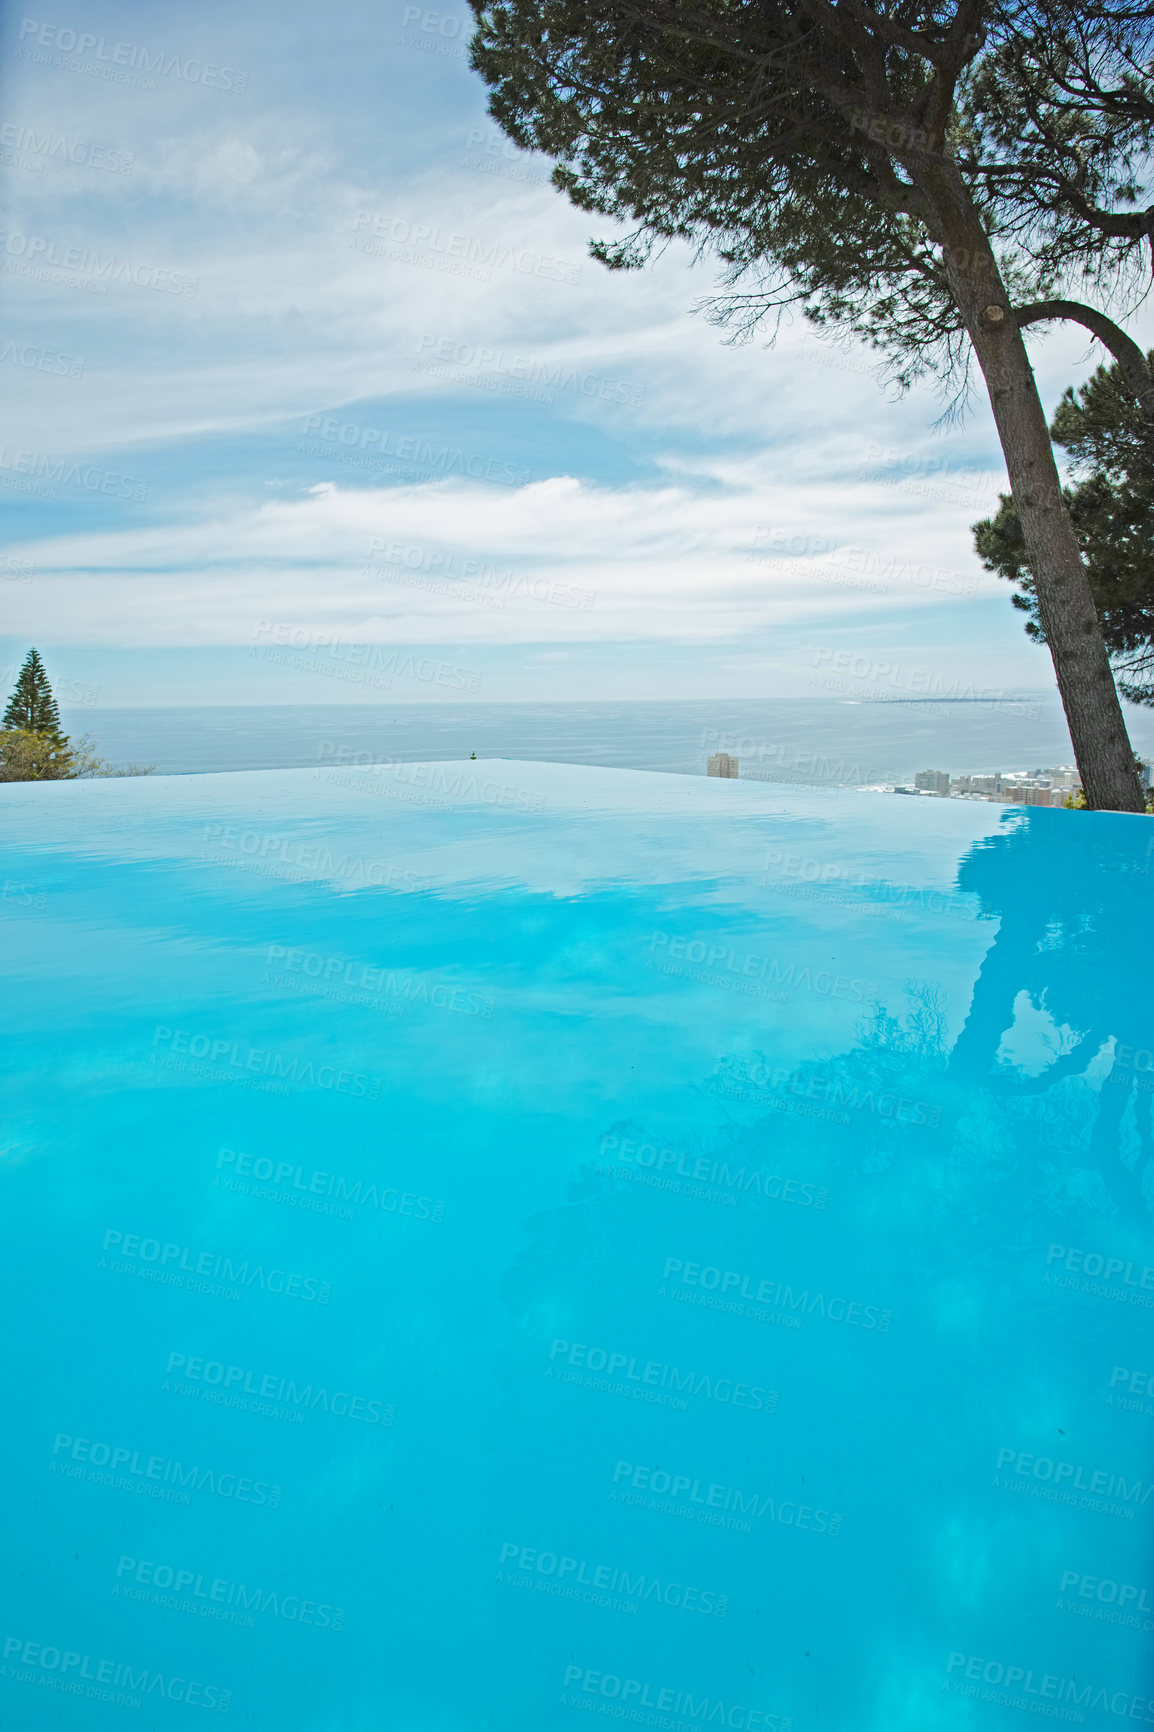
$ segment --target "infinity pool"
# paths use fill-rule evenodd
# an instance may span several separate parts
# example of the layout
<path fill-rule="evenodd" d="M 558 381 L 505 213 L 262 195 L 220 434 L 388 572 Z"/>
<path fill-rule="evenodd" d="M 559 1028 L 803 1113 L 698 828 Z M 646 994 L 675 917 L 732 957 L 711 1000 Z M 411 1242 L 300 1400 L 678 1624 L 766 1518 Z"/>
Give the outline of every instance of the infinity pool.
<path fill-rule="evenodd" d="M 3 1728 L 193 1727 L 222 1712 L 253 1732 L 571 1732 L 594 1716 L 676 1732 L 917 1732 L 1026 1726 L 1025 1714 L 1090 1727 L 1153 1722 L 1154 1250 L 1150 1228 L 1154 1033 L 1149 954 L 1154 826 L 1136 818 L 855 794 L 832 798 L 739 782 L 505 761 L 7 786 L 0 791 L 6 1094 L 7 1422 L 8 1583 L 0 1693 Z"/>

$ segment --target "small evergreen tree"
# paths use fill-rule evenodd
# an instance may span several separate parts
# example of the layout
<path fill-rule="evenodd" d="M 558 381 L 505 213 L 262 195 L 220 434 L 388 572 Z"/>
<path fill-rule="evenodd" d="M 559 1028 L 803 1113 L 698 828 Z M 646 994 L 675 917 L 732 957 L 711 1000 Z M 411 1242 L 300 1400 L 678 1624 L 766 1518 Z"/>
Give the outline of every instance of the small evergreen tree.
<path fill-rule="evenodd" d="M 58 708 L 42 661 L 36 649 L 32 647 L 26 656 L 0 725 L 6 730 L 13 729 L 38 735 L 58 743 L 64 742 Z"/>
<path fill-rule="evenodd" d="M 96 755 L 91 737 L 86 734 L 74 743 L 61 730 L 59 711 L 44 665 L 34 647 L 25 658 L 0 724 L 0 782 L 145 775 L 152 773 L 152 766 L 131 765 L 118 770 Z"/>

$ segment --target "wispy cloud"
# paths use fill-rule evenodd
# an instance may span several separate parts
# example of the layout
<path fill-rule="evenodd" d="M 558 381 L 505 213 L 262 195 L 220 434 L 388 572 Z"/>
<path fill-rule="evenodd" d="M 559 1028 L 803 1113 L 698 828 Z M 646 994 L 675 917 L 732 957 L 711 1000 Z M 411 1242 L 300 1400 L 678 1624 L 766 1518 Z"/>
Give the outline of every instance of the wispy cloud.
<path fill-rule="evenodd" d="M 246 645 L 261 619 L 415 642 L 743 644 L 750 635 L 812 623 L 825 637 L 948 621 L 948 656 L 976 672 L 988 653 L 993 584 L 971 554 L 967 524 L 993 505 L 1002 464 L 983 404 L 963 427 L 931 436 L 940 406 L 928 388 L 897 404 L 880 391 L 869 353 L 824 347 L 800 324 L 783 327 L 775 345 L 734 350 L 691 308 L 712 274 L 676 247 L 646 274 L 608 274 L 586 256 L 592 222 L 543 184 L 545 163 L 513 153 L 488 120 L 456 35 L 409 29 L 402 8 L 347 11 L 317 61 L 313 20 L 211 6 L 144 39 L 138 11 L 110 12 L 104 36 L 137 45 L 135 68 L 178 57 L 154 82 L 118 83 L 24 37 L 13 14 L 3 40 L 14 141 L 0 261 L 6 308 L 1 366 L 10 409 L 0 463 L 0 494 L 12 507 L 6 552 L 35 571 L 6 609 L 14 637 L 92 645 Z M 1086 365 L 1076 337 L 1040 351 L 1049 398 Z M 1005 652 L 1032 679 L 1042 670 L 1006 606 Z M 232 69 L 229 87 L 204 82 L 207 65 Z M 98 479 L 130 476 L 133 490 Z"/>

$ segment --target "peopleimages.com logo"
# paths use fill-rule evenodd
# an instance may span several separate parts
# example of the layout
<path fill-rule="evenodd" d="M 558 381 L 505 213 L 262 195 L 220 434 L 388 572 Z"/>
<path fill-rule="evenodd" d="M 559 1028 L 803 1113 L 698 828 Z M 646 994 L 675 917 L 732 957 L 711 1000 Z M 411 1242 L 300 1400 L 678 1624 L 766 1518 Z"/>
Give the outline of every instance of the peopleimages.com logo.
<path fill-rule="evenodd" d="M 505 1542 L 501 1548 L 496 1580 L 556 1593 L 559 1597 L 581 1599 L 600 1605 L 621 1594 L 625 1603 L 621 1608 L 635 1614 L 638 1606 L 646 1603 L 723 1619 L 729 1608 L 729 1595 L 675 1581 L 661 1579 L 660 1575 L 568 1555 L 558 1549 L 523 1546 L 516 1542 Z"/>
<path fill-rule="evenodd" d="M 72 1694 L 139 1709 L 146 1695 L 220 1712 L 229 1712 L 232 1690 L 126 1663 L 98 1658 L 55 1644 L 36 1643 L 19 1636 L 7 1636 L 3 1646 L 3 1668 L 15 1681 L 32 1682 Z M 19 1671 L 21 1666 L 29 1669 L 24 1675 Z"/>
<path fill-rule="evenodd" d="M 667 1256 L 662 1273 L 663 1282 L 674 1279 L 681 1285 L 717 1293 L 721 1296 L 752 1300 L 757 1304 L 775 1305 L 806 1316 L 816 1315 L 833 1322 L 886 1333 L 892 1325 L 892 1311 L 858 1300 L 817 1292 L 811 1293 L 808 1287 L 796 1292 L 791 1284 L 775 1279 L 764 1279 L 745 1271 L 736 1271 Z"/>
<path fill-rule="evenodd" d="M 302 1194 L 306 1204 L 327 1213 L 320 1203 L 313 1204 L 312 1199 L 332 1199 L 338 1211 L 350 1218 L 355 1208 L 363 1206 L 386 1213 L 438 1223 L 444 1220 L 445 1204 L 443 1200 L 360 1178 L 355 1179 L 318 1169 L 306 1170 L 301 1165 L 222 1147 L 217 1154 L 215 1166 L 243 1179 L 251 1178 L 269 1185 L 274 1200 L 301 1199 L 293 1193 Z M 227 1185 L 227 1188 L 251 1191 L 252 1187 Z M 256 1195 L 269 1195 L 257 1190 Z"/>
<path fill-rule="evenodd" d="M 704 1694 L 696 1696 L 680 1688 L 599 1671 L 576 1664 L 568 1664 L 562 1680 L 562 1702 L 575 1707 L 589 1708 L 600 1705 L 589 1698 L 600 1698 L 620 1704 L 619 1718 L 633 1718 L 648 1724 L 654 1712 L 702 1725 L 732 1728 L 734 1732 L 789 1732 L 793 1725 L 791 1718 Z M 636 1712 L 642 1708 L 650 1711 L 644 1719 Z M 571 1702 L 565 1692 L 572 1692 Z"/>
<path fill-rule="evenodd" d="M 164 1270 L 233 1283 L 242 1288 L 258 1288 L 279 1295 L 327 1305 L 331 1297 L 331 1282 L 276 1268 L 233 1259 L 231 1255 L 210 1250 L 197 1251 L 189 1247 L 152 1237 L 110 1229 L 104 1233 L 101 1251 L 114 1253 L 114 1260 L 131 1259 Z"/>
<path fill-rule="evenodd" d="M 165 1368 L 168 1378 L 176 1376 L 211 1389 L 221 1389 L 227 1394 L 244 1395 L 266 1401 L 284 1402 L 290 1408 L 306 1411 L 321 1411 L 369 1425 L 392 1426 L 394 1407 L 373 1399 L 338 1389 L 333 1390 L 287 1376 L 177 1352 L 169 1352 Z"/>
<path fill-rule="evenodd" d="M 247 1613 L 270 1614 L 288 1621 L 339 1632 L 344 1628 L 345 1608 L 272 1588 L 252 1588 L 228 1578 L 212 1577 L 203 1571 L 121 1555 L 116 1570 L 117 1592 L 127 1592 L 129 1585 L 191 1596 L 202 1603 L 196 1608 L 201 1615 L 217 1617 L 221 1621 L 235 1621 L 226 1617 L 220 1609 L 239 1611 L 243 1615 L 236 1620 L 253 1628 L 254 1620 Z"/>
<path fill-rule="evenodd" d="M 711 984 L 724 983 L 729 976 L 768 983 L 772 986 L 805 990 L 836 999 L 863 1002 L 872 995 L 872 982 L 835 973 L 828 969 L 812 970 L 810 966 L 792 962 L 784 966 L 774 957 L 739 951 L 726 941 L 708 943 L 702 938 L 672 935 L 664 931 L 654 931 L 649 938 L 648 947 L 652 957 L 683 959 L 685 963 L 704 965 L 708 972 L 700 978 Z M 659 964 L 664 972 L 689 973 L 672 961 Z"/>
<path fill-rule="evenodd" d="M 1039 1712 L 1043 1701 L 1055 1704 L 1047 1711 L 1048 1717 L 1080 1722 L 1084 1717 L 1075 1710 L 1086 1708 L 1095 1709 L 1129 1720 L 1139 1720 L 1144 1724 L 1154 1724 L 1154 1700 L 1085 1681 L 1084 1677 L 1070 1678 L 1055 1674 L 1038 1673 L 1025 1664 L 1014 1664 L 953 1651 L 948 1657 L 946 1675 L 954 1692 Z M 985 1690 L 968 1688 L 970 1684 L 987 1686 Z M 1000 1694 L 990 1699 L 991 1688 Z M 1067 1704 L 1065 1713 L 1057 1704 Z"/>
<path fill-rule="evenodd" d="M 754 1411 L 771 1413 L 776 1410 L 778 1394 L 764 1387 L 698 1370 L 683 1371 L 677 1366 L 658 1361 L 644 1361 L 644 1370 L 638 1371 L 638 1355 L 593 1345 L 554 1338 L 549 1355 L 551 1376 L 556 1365 L 595 1374 L 605 1373 L 604 1383 L 618 1376 L 625 1380 L 619 1387 L 637 1386 L 629 1392 L 662 1405 L 661 1392 L 670 1391 L 696 1396 Z M 682 1411 L 686 1404 L 680 1400 Z"/>
<path fill-rule="evenodd" d="M 194 1060 L 207 1060 L 210 1064 L 226 1066 L 243 1073 L 269 1077 L 304 1086 L 312 1086 L 357 1098 L 378 1099 L 381 1079 L 360 1073 L 353 1073 L 332 1064 L 315 1065 L 313 1061 L 253 1047 L 243 1040 L 233 1040 L 157 1025 L 151 1046 L 172 1055 L 187 1054 Z"/>
<path fill-rule="evenodd" d="M 205 1491 L 234 1502 L 279 1509 L 283 1488 L 277 1484 L 209 1466 L 155 1455 L 124 1445 L 57 1432 L 53 1444 L 50 1468 L 72 1477 L 92 1479 L 96 1483 L 110 1483 L 161 1496 L 167 1490 L 176 1489 L 179 1501 L 188 1502 L 188 1491 Z M 81 1464 L 80 1471 L 67 1472 L 72 1463 Z M 108 1471 L 95 1475 L 91 1469 Z"/>
<path fill-rule="evenodd" d="M 143 88 L 156 90 L 155 76 L 174 77 L 183 82 L 238 93 L 245 91 L 248 74 L 218 63 L 188 58 L 164 49 L 150 49 L 139 43 L 118 41 L 54 23 L 24 18 L 20 25 L 17 58 L 50 63 L 66 70 L 80 71 L 115 82 L 139 84 Z M 75 57 L 51 62 L 49 53 Z"/>
<path fill-rule="evenodd" d="M 20 230 L 1 230 L 0 235 L 0 254 L 21 261 L 21 267 L 4 266 L 11 274 L 26 275 L 52 270 L 74 274 L 71 281 L 93 285 L 90 292 L 105 294 L 109 283 L 118 282 L 187 298 L 196 298 L 199 288 L 199 278 L 142 260 L 99 251 L 77 244 L 68 245 L 51 237 L 28 234 Z"/>
<path fill-rule="evenodd" d="M 750 1523 L 727 1520 L 727 1516 L 762 1518 L 806 1532 L 839 1536 L 843 1518 L 840 1513 L 782 1498 L 780 1494 L 752 1491 L 707 1481 L 689 1473 L 674 1473 L 654 1466 L 618 1460 L 613 1474 L 614 1500 L 644 1504 L 645 1498 L 629 1498 L 629 1492 L 652 1494 L 652 1498 L 668 1498 L 670 1502 L 660 1507 L 662 1513 L 686 1514 L 714 1525 L 737 1526 L 740 1531 L 752 1531 Z"/>
<path fill-rule="evenodd" d="M 1131 1478 L 1113 1470 L 1029 1453 L 1004 1446 L 998 1453 L 992 1487 L 1133 1521 L 1136 1510 L 1145 1506 L 1154 1494 L 1154 1481 Z"/>

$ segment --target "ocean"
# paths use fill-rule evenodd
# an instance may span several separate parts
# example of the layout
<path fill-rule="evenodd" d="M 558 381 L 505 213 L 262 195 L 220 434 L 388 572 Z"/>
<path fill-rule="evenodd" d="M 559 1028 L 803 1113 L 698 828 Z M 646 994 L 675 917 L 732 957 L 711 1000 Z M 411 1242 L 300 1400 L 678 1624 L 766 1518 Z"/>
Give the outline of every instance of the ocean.
<path fill-rule="evenodd" d="M 308 767 L 320 763 L 508 757 L 703 775 L 709 753 L 723 749 L 739 756 L 741 777 L 785 782 L 853 786 L 909 781 L 919 769 L 982 773 L 998 769 L 1032 770 L 1073 761 L 1070 741 L 1057 696 L 1045 691 L 987 700 L 855 701 L 833 698 L 750 700 L 201 707 L 86 709 L 65 712 L 65 724 L 73 734 L 90 733 L 100 754 L 113 764 L 144 763 L 165 774 Z M 1154 712 L 1127 707 L 1132 741 L 1140 754 L 1154 754 Z"/>

